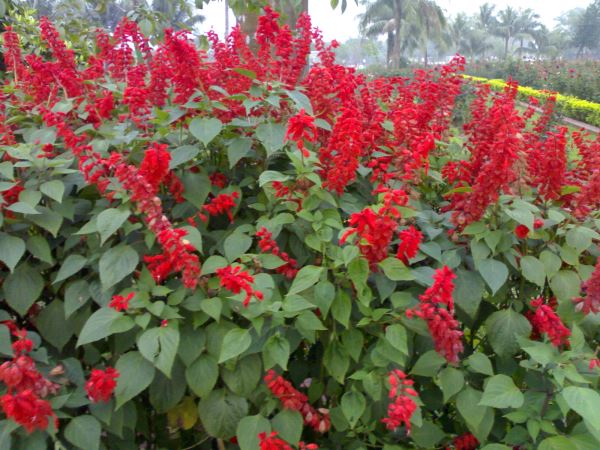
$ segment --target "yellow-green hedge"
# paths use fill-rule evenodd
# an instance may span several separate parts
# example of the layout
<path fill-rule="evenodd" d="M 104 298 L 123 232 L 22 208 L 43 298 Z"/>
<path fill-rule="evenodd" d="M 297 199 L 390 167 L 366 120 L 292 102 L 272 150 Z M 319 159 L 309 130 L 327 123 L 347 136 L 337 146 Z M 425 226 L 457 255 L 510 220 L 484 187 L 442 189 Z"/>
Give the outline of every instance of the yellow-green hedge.
<path fill-rule="evenodd" d="M 568 117 L 596 126 L 600 126 L 600 104 L 580 99 L 576 97 L 564 95 L 556 93 L 556 104 L 558 112 Z M 545 100 L 550 94 L 542 91 L 524 86 L 518 86 L 518 96 L 520 100 L 528 101 L 531 96 L 540 100 Z M 475 81 L 486 83 L 494 90 L 499 91 L 503 90 L 507 84 L 504 80 L 498 79 L 490 79 L 479 77 L 464 75 L 465 78 Z"/>

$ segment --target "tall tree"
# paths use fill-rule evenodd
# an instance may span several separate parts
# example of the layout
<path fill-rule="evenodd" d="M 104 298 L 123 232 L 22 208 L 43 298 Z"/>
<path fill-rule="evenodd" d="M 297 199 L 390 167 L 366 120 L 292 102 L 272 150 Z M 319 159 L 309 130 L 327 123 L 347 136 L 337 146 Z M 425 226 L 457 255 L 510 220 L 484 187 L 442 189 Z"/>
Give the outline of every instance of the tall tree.
<path fill-rule="evenodd" d="M 509 6 L 508 5 L 505 9 L 500 11 L 498 15 L 498 22 L 495 27 L 494 32 L 497 36 L 501 37 L 504 43 L 504 58 L 507 59 L 510 40 L 516 35 L 519 24 L 519 14 L 517 10 Z"/>
<path fill-rule="evenodd" d="M 528 8 L 519 12 L 516 26 L 515 35 L 519 40 L 519 49 L 518 47 L 519 56 L 522 56 L 523 52 L 525 49 L 524 44 L 526 39 L 535 40 L 535 36 L 541 34 L 545 28 L 539 20 L 541 15 L 535 13 L 532 9 Z"/>
<path fill-rule="evenodd" d="M 439 5 L 434 0 L 419 0 L 415 10 L 418 23 L 421 30 L 421 41 L 424 54 L 424 63 L 426 67 L 428 64 L 428 47 L 430 43 L 434 43 L 439 46 L 442 41 L 442 34 L 447 24 L 445 16 Z"/>
<path fill-rule="evenodd" d="M 600 41 L 600 0 L 596 0 L 588 6 L 578 22 L 576 27 L 574 39 L 574 44 L 577 48 L 577 57 L 581 56 L 585 48 L 586 49 L 593 50 L 599 47 Z"/>

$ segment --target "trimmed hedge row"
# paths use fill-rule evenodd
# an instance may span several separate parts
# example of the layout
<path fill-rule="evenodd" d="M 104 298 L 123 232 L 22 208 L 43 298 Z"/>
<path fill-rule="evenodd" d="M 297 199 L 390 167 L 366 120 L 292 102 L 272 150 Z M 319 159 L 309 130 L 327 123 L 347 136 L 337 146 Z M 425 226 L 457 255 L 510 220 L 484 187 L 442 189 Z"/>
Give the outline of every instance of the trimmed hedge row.
<path fill-rule="evenodd" d="M 557 111 L 562 114 L 571 118 L 582 121 L 588 124 L 596 126 L 600 126 L 600 104 L 580 99 L 576 97 L 565 95 L 558 93 L 552 93 L 548 91 L 539 90 L 524 86 L 518 86 L 518 96 L 520 100 L 527 101 L 532 97 L 541 100 L 547 99 L 550 95 L 555 94 Z M 466 75 L 462 75 L 466 78 L 472 80 L 489 84 L 492 89 L 496 91 L 502 91 L 507 84 L 504 80 L 496 79 L 489 79 L 481 77 L 477 77 Z"/>

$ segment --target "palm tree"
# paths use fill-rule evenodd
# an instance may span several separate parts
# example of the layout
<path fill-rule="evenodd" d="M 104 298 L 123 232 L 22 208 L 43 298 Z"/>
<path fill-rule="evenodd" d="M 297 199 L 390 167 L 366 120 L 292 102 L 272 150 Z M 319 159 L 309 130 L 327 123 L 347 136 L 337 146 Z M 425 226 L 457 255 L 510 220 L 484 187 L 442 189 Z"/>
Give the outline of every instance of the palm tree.
<path fill-rule="evenodd" d="M 518 37 L 519 41 L 519 56 L 522 56 L 524 48 L 524 41 L 529 38 L 531 39 L 544 28 L 539 20 L 540 16 L 531 9 L 527 8 L 519 13 L 515 37 Z"/>
<path fill-rule="evenodd" d="M 504 58 L 506 59 L 508 55 L 508 49 L 510 40 L 517 34 L 519 23 L 519 15 L 516 9 L 508 6 L 503 10 L 498 13 L 499 21 L 494 28 L 494 34 L 502 38 L 504 43 Z"/>
<path fill-rule="evenodd" d="M 394 22 L 393 11 L 391 1 L 377 1 L 377 2 L 369 4 L 365 12 L 359 16 L 360 20 L 359 24 L 359 28 L 362 34 L 368 37 L 375 37 L 383 34 L 387 34 L 386 51 L 386 65 L 389 67 L 391 60 L 391 56 L 394 43 Z"/>
<path fill-rule="evenodd" d="M 497 20 L 494 14 L 495 10 L 495 5 L 489 4 L 490 3 L 485 3 L 479 7 L 479 12 L 478 17 L 478 21 L 484 31 L 490 32 L 495 26 L 497 24 Z"/>
<path fill-rule="evenodd" d="M 185 0 L 174 1 L 170 0 L 153 0 L 152 5 L 152 10 L 158 13 L 168 22 L 169 26 L 176 29 L 185 28 L 191 28 L 195 25 L 201 23 L 205 20 L 205 17 L 199 14 L 194 14 L 192 6 Z"/>
<path fill-rule="evenodd" d="M 428 46 L 430 42 L 434 42 L 438 45 L 440 45 L 442 40 L 442 33 L 446 27 L 447 24 L 446 19 L 442 10 L 433 0 L 419 0 L 415 10 L 418 23 L 421 29 L 422 44 L 424 51 L 424 63 L 426 67 L 428 64 Z"/>

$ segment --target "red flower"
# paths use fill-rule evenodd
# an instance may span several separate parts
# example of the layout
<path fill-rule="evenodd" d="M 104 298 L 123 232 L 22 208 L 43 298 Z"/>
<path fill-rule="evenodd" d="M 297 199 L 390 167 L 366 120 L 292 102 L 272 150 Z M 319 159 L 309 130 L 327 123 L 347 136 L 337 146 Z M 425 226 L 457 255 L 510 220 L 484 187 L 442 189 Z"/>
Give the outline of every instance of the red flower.
<path fill-rule="evenodd" d="M 216 273 L 220 280 L 220 286 L 227 289 L 233 293 L 238 295 L 242 290 L 247 294 L 243 302 L 244 307 L 248 306 L 253 295 L 260 302 L 263 298 L 262 292 L 253 289 L 251 285 L 254 281 L 254 277 L 252 276 L 246 271 L 241 270 L 241 266 L 232 267 L 231 265 L 226 267 L 217 269 Z"/>
<path fill-rule="evenodd" d="M 600 359 L 596 358 L 595 359 L 591 359 L 589 363 L 589 370 L 592 370 L 597 367 L 600 368 Z"/>
<path fill-rule="evenodd" d="M 544 225 L 544 220 L 542 219 L 535 219 L 534 224 L 534 229 L 539 229 L 543 227 Z"/>
<path fill-rule="evenodd" d="M 272 431 L 268 436 L 264 431 L 258 435 L 259 439 L 260 450 L 293 450 L 291 446 L 285 441 L 277 437 L 277 432 Z"/>
<path fill-rule="evenodd" d="M 171 158 L 171 154 L 167 151 L 168 145 L 153 143 L 146 151 L 140 167 L 140 173 L 152 187 L 155 194 L 157 192 L 160 184 L 165 178 L 169 171 L 169 165 Z"/>
<path fill-rule="evenodd" d="M 524 225 L 520 224 L 522 225 L 518 225 L 515 229 L 515 235 L 520 239 L 525 239 L 528 235 L 530 231 L 528 227 Z"/>
<path fill-rule="evenodd" d="M 108 402 L 116 386 L 116 380 L 119 376 L 118 371 L 112 367 L 108 367 L 105 371 L 98 369 L 93 369 L 89 379 L 85 385 L 85 389 L 91 401 L 95 403 L 102 401 L 104 402 Z"/>
<path fill-rule="evenodd" d="M 291 279 L 295 277 L 298 271 L 296 260 L 290 257 L 286 252 L 282 252 L 269 231 L 264 227 L 263 227 L 257 231 L 256 236 L 260 238 L 259 244 L 258 244 L 262 252 L 266 253 L 270 253 L 281 258 L 285 263 L 285 264 L 275 269 L 277 273 L 280 273 Z"/>
<path fill-rule="evenodd" d="M 411 425 L 410 420 L 417 407 L 416 403 L 411 397 L 416 397 L 417 394 L 412 387 L 414 381 L 407 379 L 405 372 L 397 369 L 389 373 L 388 377 L 391 388 L 389 394 L 389 398 L 393 400 L 388 407 L 387 417 L 381 420 L 388 429 L 394 431 L 404 423 L 407 430 L 409 436 L 411 429 Z"/>
<path fill-rule="evenodd" d="M 25 428 L 28 433 L 32 433 L 35 429 L 46 430 L 49 424 L 49 418 L 53 416 L 56 421 L 56 417 L 49 402 L 41 399 L 30 390 L 26 390 L 13 394 L 9 393 L 0 397 L 0 404 L 7 417 L 10 418 Z"/>
<path fill-rule="evenodd" d="M 456 450 L 476 450 L 479 444 L 479 442 L 473 434 L 469 433 L 465 433 L 461 435 L 454 438 L 453 443 Z"/>
<path fill-rule="evenodd" d="M 264 380 L 269 390 L 279 399 L 282 404 L 283 408 L 299 411 L 303 416 L 305 425 L 309 426 L 319 433 L 324 433 L 328 431 L 331 425 L 330 421 L 329 410 L 322 408 L 316 409 L 308 403 L 308 399 L 305 395 L 294 388 L 290 382 L 286 380 L 281 376 L 276 374 L 273 370 L 269 370 Z"/>
<path fill-rule="evenodd" d="M 216 216 L 221 214 L 226 213 L 230 221 L 233 222 L 232 209 L 236 207 L 235 199 L 239 198 L 239 193 L 235 191 L 230 194 L 220 194 L 215 197 L 211 200 L 209 204 L 203 206 L 202 208 L 212 216 Z M 208 219 L 205 215 L 199 213 L 199 217 L 204 221 Z"/>
<path fill-rule="evenodd" d="M 41 373 L 37 370 L 35 363 L 29 356 L 23 355 L 17 356 L 12 360 L 4 362 L 0 367 L 0 380 L 8 387 L 9 392 L 16 391 L 20 392 L 27 390 L 32 392 L 41 397 L 45 397 L 50 393 L 55 393 L 59 390 L 59 386 L 43 377 Z"/>
<path fill-rule="evenodd" d="M 410 226 L 409 228 L 400 232 L 399 235 L 401 241 L 398 247 L 397 258 L 401 260 L 404 264 L 408 264 L 409 259 L 413 258 L 416 256 L 423 237 L 423 234 L 413 226 Z"/>
<path fill-rule="evenodd" d="M 456 277 L 446 265 L 434 273 L 434 284 L 419 297 L 421 303 L 415 308 L 406 312 L 409 319 L 413 314 L 426 321 L 437 352 L 452 364 L 457 364 L 458 356 L 463 350 L 461 339 L 463 334 L 459 327 L 459 323 L 454 317 L 454 302 L 452 296 L 454 285 L 452 280 Z"/>
<path fill-rule="evenodd" d="M 304 139 L 310 142 L 315 142 L 317 135 L 317 129 L 314 123 L 314 117 L 307 115 L 305 110 L 301 109 L 296 116 L 293 116 L 289 119 L 287 131 L 285 136 L 285 140 L 291 140 L 295 141 L 298 147 L 306 158 L 310 155 L 304 146 Z"/>
<path fill-rule="evenodd" d="M 586 296 L 573 299 L 573 301 L 576 305 L 576 310 L 581 311 L 586 315 L 591 313 L 594 314 L 600 312 L 600 259 L 596 265 L 594 270 L 590 278 L 582 284 L 582 289 Z"/>
<path fill-rule="evenodd" d="M 122 311 L 127 310 L 129 302 L 136 294 L 132 292 L 125 297 L 118 295 L 113 296 L 108 306 L 114 309 L 119 312 Z"/>
<path fill-rule="evenodd" d="M 528 317 L 533 327 L 533 332 L 541 335 L 542 333 L 546 334 L 555 347 L 559 347 L 563 345 L 569 345 L 569 338 L 571 334 L 570 330 L 564 326 L 560 318 L 555 312 L 550 303 L 556 303 L 554 302 L 547 302 L 550 304 L 544 304 L 544 297 L 540 297 L 531 300 L 530 304 L 532 308 L 535 308 L 533 316 Z"/>
<path fill-rule="evenodd" d="M 227 178 L 224 174 L 219 172 L 215 172 L 215 173 L 209 175 L 209 178 L 212 185 L 220 188 L 223 189 L 225 188 L 228 182 Z"/>

